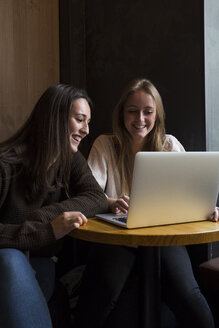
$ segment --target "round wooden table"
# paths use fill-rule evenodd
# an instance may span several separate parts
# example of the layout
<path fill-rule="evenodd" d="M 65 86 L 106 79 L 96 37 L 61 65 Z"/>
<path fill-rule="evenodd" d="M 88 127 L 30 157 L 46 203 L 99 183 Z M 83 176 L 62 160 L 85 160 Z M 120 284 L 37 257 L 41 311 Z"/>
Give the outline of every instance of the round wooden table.
<path fill-rule="evenodd" d="M 161 301 L 160 292 L 161 288 L 160 279 L 160 246 L 167 246 L 186 245 L 199 244 L 219 241 L 219 223 L 208 221 L 204 221 L 171 225 L 132 229 L 127 229 L 108 223 L 96 218 L 91 218 L 86 225 L 74 230 L 70 234 L 72 237 L 91 242 L 129 246 L 139 246 L 139 251 L 142 252 L 142 260 L 140 286 L 141 298 L 139 315 L 140 321 L 140 328 L 146 327 L 153 328 L 160 328 L 160 323 L 159 310 Z"/>
<path fill-rule="evenodd" d="M 167 246 L 186 245 L 207 243 L 217 241 L 219 241 L 219 223 L 208 221 L 203 221 L 188 223 L 151 227 L 132 229 L 128 229 L 111 224 L 95 218 L 90 218 L 85 226 L 81 226 L 80 228 L 75 230 L 70 233 L 71 236 L 80 239 L 93 242 L 109 244 L 145 246 Z"/>

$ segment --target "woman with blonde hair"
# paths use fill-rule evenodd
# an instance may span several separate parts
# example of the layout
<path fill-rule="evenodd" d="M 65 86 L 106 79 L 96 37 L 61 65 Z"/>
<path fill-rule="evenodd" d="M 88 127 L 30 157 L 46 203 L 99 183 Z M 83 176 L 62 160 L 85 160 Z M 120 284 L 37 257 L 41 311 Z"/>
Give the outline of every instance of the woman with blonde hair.
<path fill-rule="evenodd" d="M 123 93 L 113 112 L 113 135 L 100 135 L 95 141 L 88 158 L 88 162 L 93 174 L 108 198 L 109 210 L 114 213 L 127 213 L 129 206 L 129 198 L 135 154 L 139 151 L 167 151 L 184 152 L 184 148 L 174 136 L 166 134 L 164 122 L 165 115 L 161 97 L 154 85 L 148 79 L 138 79 L 131 82 Z M 82 290 L 78 306 L 78 319 L 81 309 L 86 308 L 87 315 L 80 320 L 77 327 L 108 327 L 110 317 L 125 286 L 136 265 L 136 259 L 138 255 L 138 248 L 106 245 L 96 245 L 92 250 L 82 286 Z M 162 298 L 176 317 L 177 327 L 185 327 L 214 328 L 214 321 L 210 309 L 196 282 L 187 250 L 183 245 L 174 247 L 164 247 L 161 250 Z M 166 326 L 163 321 L 162 327 Z M 170 327 L 169 322 L 166 327 Z"/>

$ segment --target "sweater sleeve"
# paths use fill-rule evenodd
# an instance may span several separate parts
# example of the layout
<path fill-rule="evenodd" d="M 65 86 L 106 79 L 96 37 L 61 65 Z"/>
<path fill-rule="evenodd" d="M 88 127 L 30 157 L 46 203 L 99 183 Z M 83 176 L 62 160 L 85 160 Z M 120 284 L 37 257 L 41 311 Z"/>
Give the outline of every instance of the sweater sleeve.
<path fill-rule="evenodd" d="M 33 216 L 34 219 L 47 221 L 48 222 L 55 218 L 62 213 L 66 211 L 79 211 L 83 213 L 86 217 L 90 217 L 94 216 L 97 212 L 106 212 L 108 207 L 107 200 L 102 190 L 96 181 L 91 172 L 84 157 L 78 152 L 74 155 L 74 161 L 72 170 L 71 174 L 70 189 L 70 197 L 67 199 L 57 203 L 52 204 L 34 211 Z"/>
<path fill-rule="evenodd" d="M 68 198 L 37 209 L 33 209 L 33 211 L 29 211 L 29 215 L 24 217 L 27 219 L 21 224 L 10 224 L 0 223 L 0 248 L 6 247 L 17 248 L 23 250 L 35 250 L 55 243 L 55 237 L 50 222 L 61 214 L 66 211 L 79 211 L 88 217 L 94 216 L 98 212 L 102 212 L 107 210 L 107 202 L 106 197 L 94 178 L 88 166 L 86 161 L 81 154 L 79 152 L 75 153 L 72 167 L 70 183 L 70 197 Z M 4 198 L 5 191 L 10 189 L 8 185 L 10 179 L 0 179 L 0 195 Z"/>
<path fill-rule="evenodd" d="M 37 222 L 26 221 L 21 224 L 16 224 L 0 223 L 0 248 L 4 248 L 6 247 L 13 248 L 17 248 L 22 250 L 33 249 L 46 246 L 55 242 L 56 241 L 53 232 L 51 224 L 39 221 Z M 11 178 L 14 174 L 11 170 L 10 165 L 3 165 L 1 162 L 0 169 L 0 207 L 2 207 L 7 196 L 10 191 L 10 184 Z M 2 223 L 5 219 L 1 218 Z"/>
<path fill-rule="evenodd" d="M 16 248 L 22 250 L 34 250 L 42 248 L 55 243 L 56 241 L 52 228 L 51 223 L 46 223 L 30 221 L 26 221 L 21 224 L 0 224 L 0 248 Z"/>

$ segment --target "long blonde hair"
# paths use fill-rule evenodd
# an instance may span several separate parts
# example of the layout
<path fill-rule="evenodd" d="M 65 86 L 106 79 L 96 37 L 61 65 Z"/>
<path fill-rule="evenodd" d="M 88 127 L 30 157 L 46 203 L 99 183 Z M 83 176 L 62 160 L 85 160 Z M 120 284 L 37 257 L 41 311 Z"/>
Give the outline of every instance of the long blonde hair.
<path fill-rule="evenodd" d="M 160 94 L 156 88 L 149 80 L 145 79 L 136 79 L 131 82 L 122 94 L 117 104 L 114 109 L 113 114 L 113 125 L 114 143 L 116 152 L 117 164 L 120 175 L 121 181 L 121 188 L 122 194 L 129 194 L 130 189 L 131 185 L 132 173 L 132 166 L 131 164 L 132 160 L 131 137 L 124 124 L 124 106 L 129 96 L 133 94 L 137 91 L 141 90 L 150 95 L 151 95 L 155 102 L 156 106 L 156 120 L 154 126 L 152 130 L 145 139 L 145 143 L 143 147 L 142 146 L 142 151 L 163 151 L 163 144 L 165 133 L 165 124 L 164 126 L 165 115 L 162 100 Z"/>

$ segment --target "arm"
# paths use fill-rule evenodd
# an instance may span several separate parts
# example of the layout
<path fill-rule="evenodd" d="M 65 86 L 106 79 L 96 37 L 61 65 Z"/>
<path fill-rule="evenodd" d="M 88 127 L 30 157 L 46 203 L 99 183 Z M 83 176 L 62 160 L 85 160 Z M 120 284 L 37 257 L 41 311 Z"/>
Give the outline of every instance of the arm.
<path fill-rule="evenodd" d="M 26 221 L 21 224 L 16 224 L 17 221 L 18 223 L 20 218 L 16 209 L 10 208 L 10 213 L 6 212 L 9 217 L 5 218 L 2 209 L 7 198 L 7 197 L 11 197 L 13 199 L 17 199 L 17 195 L 16 191 L 13 195 L 13 185 L 12 181 L 16 176 L 16 172 L 13 171 L 13 167 L 10 165 L 4 164 L 0 162 L 0 204 L 1 214 L 0 221 L 6 223 L 0 223 L 0 248 L 9 247 L 14 248 L 18 248 L 23 250 L 31 248 L 35 248 L 40 246 L 44 246 L 54 242 L 55 238 L 52 230 L 50 224 L 46 223 L 38 222 Z M 22 210 L 23 217 L 26 213 L 26 208 L 25 207 L 23 212 Z M 13 223 L 14 224 L 10 224 L 10 216 Z"/>
<path fill-rule="evenodd" d="M 18 248 L 23 250 L 28 249 L 32 250 L 41 248 L 55 242 L 56 238 L 63 234 L 63 230 L 60 234 L 57 223 L 65 225 L 68 220 L 66 232 L 67 234 L 70 228 L 69 223 L 72 229 L 76 226 L 71 223 L 80 223 L 80 219 L 77 218 L 75 222 L 69 221 L 65 213 L 70 211 L 79 212 L 86 216 L 92 216 L 101 211 L 106 211 L 108 204 L 105 196 L 103 192 L 96 182 L 90 171 L 84 158 L 80 153 L 75 153 L 71 175 L 70 188 L 70 198 L 38 209 L 33 209 L 28 216 L 25 216 L 26 219 L 24 223 L 20 224 L 0 224 L 0 247 L 11 247 Z M 0 181 L 0 188 L 4 191 L 3 194 L 7 193 L 9 189 L 8 183 L 9 179 L 2 179 L 5 181 Z M 49 223 L 56 218 L 58 220 L 53 223 Z M 1 192 L 2 200 L 4 196 Z M 86 218 L 82 220 L 84 222 Z"/>
<path fill-rule="evenodd" d="M 63 237 L 74 229 L 79 228 L 80 225 L 83 225 L 87 223 L 87 218 L 80 212 L 64 212 L 64 213 L 55 219 L 51 221 L 51 223 L 55 237 L 57 238 L 55 239 L 59 239 Z"/>
<path fill-rule="evenodd" d="M 88 164 L 91 170 L 93 175 L 103 191 L 105 191 L 107 182 L 108 174 L 107 165 L 108 167 L 108 159 L 107 161 L 109 149 L 110 148 L 105 145 L 107 139 L 105 138 L 104 140 L 103 136 L 99 136 L 95 141 L 90 151 L 88 158 Z"/>
<path fill-rule="evenodd" d="M 28 220 L 21 224 L 0 224 L 0 248 L 17 248 L 23 250 L 34 250 L 48 246 L 55 243 L 57 239 L 60 239 L 74 229 L 79 227 L 81 225 L 86 224 L 87 220 L 83 214 L 79 212 L 65 212 L 53 220 L 49 223 L 45 223 L 34 221 L 28 221 Z"/>
<path fill-rule="evenodd" d="M 44 207 L 34 211 L 33 215 L 34 219 L 49 222 L 53 219 L 58 216 L 64 212 L 69 211 L 74 211 L 83 213 L 87 217 L 92 217 L 97 213 L 101 211 L 106 211 L 107 207 L 107 201 L 105 195 L 93 176 L 88 166 L 86 161 L 82 155 L 78 152 L 74 154 L 73 163 L 70 180 L 70 193 L 69 198 L 64 200 Z"/>
<path fill-rule="evenodd" d="M 112 141 L 111 136 L 106 135 L 102 135 L 96 139 L 91 149 L 88 159 L 88 163 L 91 169 L 94 176 L 101 187 L 105 192 L 107 191 L 110 193 L 107 196 L 109 211 L 118 214 L 122 213 L 126 214 L 128 210 L 129 204 L 129 196 L 126 195 L 120 198 L 119 199 L 117 193 L 118 185 L 116 189 L 116 179 L 119 184 L 119 176 L 115 176 L 115 169 L 116 165 L 114 157 L 114 145 Z"/>
<path fill-rule="evenodd" d="M 173 136 L 171 135 L 166 135 L 166 136 L 163 146 L 163 150 L 166 151 L 181 152 L 185 152 L 185 150 L 181 143 Z"/>
<path fill-rule="evenodd" d="M 114 209 L 114 205 L 118 198 L 113 198 L 112 194 L 106 195 L 107 183 L 109 182 L 113 183 L 114 179 L 112 172 L 112 167 L 115 167 L 112 162 L 112 154 L 110 154 L 113 150 L 113 146 L 111 142 L 110 136 L 100 135 L 94 142 L 89 154 L 88 160 L 88 164 L 96 180 L 104 192 L 107 198 L 109 211 L 116 213 L 119 212 L 118 209 Z M 115 184 L 114 187 L 115 190 Z"/>

